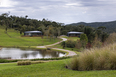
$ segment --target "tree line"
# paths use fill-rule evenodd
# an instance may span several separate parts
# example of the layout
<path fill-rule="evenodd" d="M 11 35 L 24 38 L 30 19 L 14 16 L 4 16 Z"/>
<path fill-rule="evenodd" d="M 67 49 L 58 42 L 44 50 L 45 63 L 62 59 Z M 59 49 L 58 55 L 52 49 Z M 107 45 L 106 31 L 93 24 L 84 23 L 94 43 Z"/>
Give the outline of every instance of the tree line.
<path fill-rule="evenodd" d="M 96 22 L 88 23 L 82 22 L 69 24 L 69 25 L 76 26 L 81 25 L 90 26 L 96 28 L 100 27 L 98 26 L 103 26 L 107 28 L 108 29 L 103 30 L 106 32 L 111 33 L 116 32 L 116 21 L 111 21 L 107 22 Z"/>
<path fill-rule="evenodd" d="M 106 28 L 107 27 L 100 26 L 102 27 L 94 28 L 90 26 L 78 25 L 79 26 L 65 25 L 63 23 L 59 23 L 54 21 L 51 21 L 47 19 L 38 20 L 36 19 L 29 19 L 27 15 L 24 17 L 22 17 L 10 15 L 10 13 L 4 13 L 0 15 L 0 25 L 7 27 L 5 28 L 7 32 L 7 28 L 12 28 L 20 32 L 20 34 L 24 33 L 25 31 L 29 31 L 38 30 L 43 32 L 43 35 L 51 37 L 55 37 L 54 38 L 60 35 L 67 35 L 67 32 L 72 31 L 84 32 L 87 36 L 89 44 L 90 43 L 92 43 L 96 36 L 97 36 L 103 43 L 107 36 L 109 35 L 105 32 Z"/>

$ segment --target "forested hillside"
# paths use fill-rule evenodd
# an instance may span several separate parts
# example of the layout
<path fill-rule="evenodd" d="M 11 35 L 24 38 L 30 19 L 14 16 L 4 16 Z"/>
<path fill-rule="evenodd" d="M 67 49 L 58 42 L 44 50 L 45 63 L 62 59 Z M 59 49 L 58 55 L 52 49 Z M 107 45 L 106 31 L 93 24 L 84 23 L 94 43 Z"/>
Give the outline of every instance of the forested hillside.
<path fill-rule="evenodd" d="M 6 32 L 8 28 L 10 29 L 11 28 L 16 30 L 20 32 L 20 34 L 24 33 L 26 31 L 31 31 L 38 30 L 43 32 L 43 34 L 47 36 L 48 35 L 53 36 L 57 36 L 61 34 L 61 27 L 62 23 L 54 22 L 56 21 L 51 21 L 47 19 L 44 19 L 44 18 L 41 20 L 33 19 L 29 19 L 27 15 L 24 17 L 22 17 L 11 15 L 8 13 L 4 13 L 0 15 L 0 25 L 5 27 Z"/>
<path fill-rule="evenodd" d="M 106 30 L 105 31 L 109 33 L 116 32 L 116 21 L 113 21 L 109 22 L 99 22 L 87 23 L 83 22 L 77 23 L 68 24 L 74 26 L 82 25 L 89 26 L 97 28 L 101 26 L 107 27 L 106 28 Z"/>

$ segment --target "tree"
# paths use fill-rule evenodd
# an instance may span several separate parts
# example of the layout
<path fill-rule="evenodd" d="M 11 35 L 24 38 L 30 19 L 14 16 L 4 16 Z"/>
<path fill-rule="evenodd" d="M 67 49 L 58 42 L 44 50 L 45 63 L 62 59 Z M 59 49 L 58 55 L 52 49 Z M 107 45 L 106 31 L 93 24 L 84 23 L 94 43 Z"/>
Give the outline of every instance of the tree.
<path fill-rule="evenodd" d="M 101 36 L 101 41 L 104 43 L 106 39 L 107 39 L 109 35 L 107 33 L 103 32 L 103 34 Z"/>
<path fill-rule="evenodd" d="M 86 34 L 81 34 L 80 38 L 80 42 L 81 42 L 83 48 L 85 48 L 88 42 L 88 39 Z"/>
<path fill-rule="evenodd" d="M 106 27 L 102 26 L 101 26 L 96 29 L 101 29 L 102 30 L 106 29 Z"/>

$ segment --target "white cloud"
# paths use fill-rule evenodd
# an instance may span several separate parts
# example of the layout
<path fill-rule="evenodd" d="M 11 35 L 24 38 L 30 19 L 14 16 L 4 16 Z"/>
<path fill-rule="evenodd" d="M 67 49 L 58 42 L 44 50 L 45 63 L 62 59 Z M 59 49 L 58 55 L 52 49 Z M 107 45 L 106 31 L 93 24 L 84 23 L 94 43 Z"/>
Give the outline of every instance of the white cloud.
<path fill-rule="evenodd" d="M 44 18 L 51 20 L 68 24 L 71 23 L 83 21 L 84 22 L 88 22 L 105 21 L 112 20 L 112 21 L 116 19 L 115 14 L 116 16 L 116 1 L 114 0 L 0 0 L 0 4 L 2 1 L 2 5 L 0 5 L 0 10 L 0 14 L 6 12 L 10 11 L 11 13 L 11 15 L 22 16 L 28 15 L 29 18 L 35 18 L 41 20 Z"/>
<path fill-rule="evenodd" d="M 0 7 L 12 7 L 16 5 L 18 3 L 10 0 L 0 0 Z"/>

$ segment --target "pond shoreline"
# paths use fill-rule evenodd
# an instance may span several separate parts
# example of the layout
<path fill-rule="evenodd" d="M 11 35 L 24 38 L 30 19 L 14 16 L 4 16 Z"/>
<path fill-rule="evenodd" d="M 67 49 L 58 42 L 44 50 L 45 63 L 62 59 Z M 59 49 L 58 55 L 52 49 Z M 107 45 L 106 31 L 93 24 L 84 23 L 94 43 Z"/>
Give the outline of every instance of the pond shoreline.
<path fill-rule="evenodd" d="M 35 59 L 23 59 L 24 60 L 29 60 L 33 61 L 42 60 L 59 60 L 68 58 L 78 55 L 73 51 L 68 50 L 57 48 L 50 48 L 50 50 L 63 52 L 67 54 L 66 55 L 62 57 L 46 58 L 45 58 L 37 59 L 39 58 Z M 39 46 L 10 46 L 7 48 L 12 48 L 12 47 L 16 48 L 20 48 L 29 49 L 27 48 L 32 49 L 42 49 L 43 51 L 43 49 L 47 50 L 48 47 L 49 49 L 49 47 L 60 43 L 64 41 L 68 41 L 67 40 L 66 38 L 60 38 L 64 40 L 61 41 L 51 45 Z M 23 60 L 21 59 L 19 60 L 15 59 L 14 61 L 11 59 L 7 59 L 11 61 L 11 62 L 15 62 L 18 61 Z M 15 60 L 16 60 L 17 61 L 15 61 Z"/>

